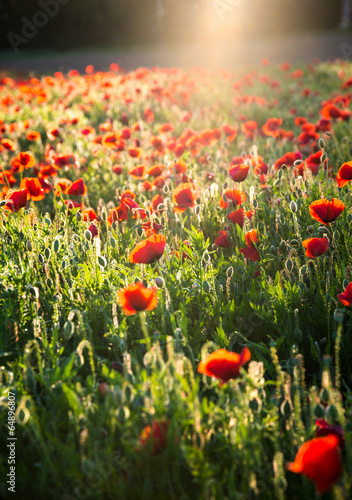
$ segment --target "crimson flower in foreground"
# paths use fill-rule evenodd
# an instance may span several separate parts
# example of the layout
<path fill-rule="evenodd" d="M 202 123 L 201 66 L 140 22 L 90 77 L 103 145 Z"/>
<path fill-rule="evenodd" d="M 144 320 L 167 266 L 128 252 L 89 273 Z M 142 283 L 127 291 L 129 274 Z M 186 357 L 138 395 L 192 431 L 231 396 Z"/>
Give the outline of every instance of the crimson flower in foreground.
<path fill-rule="evenodd" d="M 310 204 L 309 208 L 309 212 L 312 218 L 325 225 L 329 225 L 329 222 L 332 222 L 341 214 L 345 207 L 345 205 L 342 201 L 333 198 L 331 201 L 324 199 L 317 200 Z"/>
<path fill-rule="evenodd" d="M 155 261 L 160 259 L 164 252 L 165 247 L 166 243 L 166 237 L 162 235 L 155 234 L 140 242 L 139 242 L 131 252 L 129 258 L 130 262 L 135 263 L 145 264 L 152 263 Z"/>
<path fill-rule="evenodd" d="M 343 305 L 348 307 L 348 306 L 352 305 L 352 282 L 348 284 L 344 292 L 344 293 L 339 294 L 337 297 L 338 299 Z"/>
<path fill-rule="evenodd" d="M 27 202 L 27 190 L 25 189 L 20 189 L 11 192 L 7 194 L 5 198 L 6 202 L 3 206 L 3 208 L 10 210 L 12 212 L 17 212 L 22 208 L 26 206 Z"/>
<path fill-rule="evenodd" d="M 340 188 L 346 185 L 352 178 L 352 161 L 348 161 L 350 162 L 345 162 L 340 168 L 337 174 L 336 178 L 338 185 Z"/>
<path fill-rule="evenodd" d="M 245 248 L 241 248 L 239 251 L 247 258 L 253 261 L 259 261 L 260 258 L 259 253 L 255 246 L 258 240 L 257 233 L 257 231 L 253 229 L 247 233 L 246 232 L 245 238 L 247 246 Z"/>
<path fill-rule="evenodd" d="M 123 289 L 119 290 L 117 294 L 117 301 L 122 308 L 124 312 L 127 316 L 135 314 L 140 311 L 148 310 L 147 311 L 153 310 L 157 304 L 157 296 L 156 287 L 146 288 L 141 281 L 136 283 L 129 285 Z"/>
<path fill-rule="evenodd" d="M 222 349 L 215 351 L 208 356 L 205 361 L 200 362 L 198 369 L 199 373 L 214 377 L 222 381 L 221 385 L 225 383 L 230 379 L 239 377 L 240 368 L 249 361 L 251 356 L 248 348 L 244 347 L 240 354 Z"/>
<path fill-rule="evenodd" d="M 335 435 L 331 434 L 327 436 L 315 438 L 303 444 L 298 451 L 294 462 L 286 464 L 286 469 L 295 473 L 302 473 L 315 484 L 317 492 L 321 494 L 328 491 L 335 482 L 339 480 L 342 472 L 342 462 L 339 447 L 339 438 Z"/>
<path fill-rule="evenodd" d="M 310 238 L 303 241 L 302 244 L 305 249 L 306 247 L 306 251 L 305 254 L 307 257 L 314 258 L 323 254 L 328 250 L 329 245 L 329 241 L 325 238 L 321 238 L 313 237 L 315 238 Z"/>
<path fill-rule="evenodd" d="M 316 426 L 315 437 L 321 437 L 333 434 L 334 435 L 339 439 L 339 443 L 340 449 L 343 449 L 345 446 L 343 431 L 342 427 L 338 425 L 330 425 L 326 420 L 322 419 L 317 419 L 316 422 Z"/>

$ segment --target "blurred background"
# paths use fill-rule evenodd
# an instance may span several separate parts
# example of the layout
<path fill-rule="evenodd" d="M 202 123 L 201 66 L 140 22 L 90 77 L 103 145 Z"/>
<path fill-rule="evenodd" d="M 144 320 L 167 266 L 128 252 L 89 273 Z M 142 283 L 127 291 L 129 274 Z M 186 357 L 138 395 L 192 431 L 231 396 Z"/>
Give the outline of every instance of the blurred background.
<path fill-rule="evenodd" d="M 260 49 L 259 43 L 283 41 L 288 37 L 299 42 L 300 37 L 307 37 L 302 48 L 296 48 L 300 54 L 310 45 L 318 44 L 316 56 L 337 57 L 341 52 L 340 43 L 345 44 L 342 56 L 352 56 L 351 17 L 351 0 L 24 0 L 0 0 L 0 51 L 9 51 L 13 59 L 20 52 L 43 50 L 65 51 L 74 50 L 125 50 L 133 47 L 141 51 L 152 45 L 160 48 L 190 45 L 215 51 L 219 55 L 231 48 L 232 57 L 246 59 L 246 46 L 249 47 L 248 57 Z M 290 41 L 282 49 L 282 58 L 295 59 L 295 42 Z M 324 36 L 339 28 L 348 29 L 330 41 L 324 42 Z M 154 60 L 156 65 L 164 63 L 162 54 Z M 313 34 L 317 36 L 312 42 L 309 36 Z"/>

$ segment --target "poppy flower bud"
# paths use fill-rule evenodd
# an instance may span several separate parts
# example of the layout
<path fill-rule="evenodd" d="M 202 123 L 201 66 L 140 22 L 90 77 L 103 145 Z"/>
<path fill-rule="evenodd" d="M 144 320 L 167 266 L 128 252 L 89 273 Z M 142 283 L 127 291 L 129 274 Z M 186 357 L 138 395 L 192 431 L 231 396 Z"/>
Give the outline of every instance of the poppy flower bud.
<path fill-rule="evenodd" d="M 334 422 L 338 420 L 338 413 L 337 409 L 335 405 L 329 405 L 326 409 L 326 416 L 328 421 L 330 421 Z"/>
<path fill-rule="evenodd" d="M 292 260 L 288 259 L 285 263 L 285 266 L 288 272 L 291 272 L 293 269 L 293 264 Z"/>
<path fill-rule="evenodd" d="M 76 219 L 79 223 L 81 221 L 82 217 L 81 213 L 79 212 L 77 212 L 76 215 Z"/>
<path fill-rule="evenodd" d="M 307 270 L 307 267 L 308 266 L 304 265 L 300 268 L 300 272 L 299 270 L 301 276 L 304 276 L 302 275 L 306 274 Z"/>
<path fill-rule="evenodd" d="M 143 228 L 140 226 L 137 227 L 137 233 L 139 237 L 140 235 L 140 238 L 143 234 Z"/>
<path fill-rule="evenodd" d="M 42 254 L 39 254 L 38 256 L 38 260 L 42 265 L 44 262 L 44 258 Z"/>
<path fill-rule="evenodd" d="M 155 281 L 158 288 L 163 288 L 165 286 L 165 282 L 163 278 L 159 276 L 158 276 Z"/>
<path fill-rule="evenodd" d="M 277 250 L 276 249 L 272 244 L 269 249 L 269 251 L 274 257 L 277 253 Z"/>
<path fill-rule="evenodd" d="M 88 230 L 90 229 L 86 229 L 84 233 L 84 235 L 87 241 L 91 241 L 92 239 L 92 233 Z"/>
<path fill-rule="evenodd" d="M 334 314 L 334 320 L 338 323 L 340 324 L 343 323 L 344 318 L 344 314 L 342 310 L 337 308 Z"/>
<path fill-rule="evenodd" d="M 319 148 L 322 150 L 326 149 L 325 148 L 325 142 L 323 138 L 320 138 L 318 142 Z"/>
<path fill-rule="evenodd" d="M 49 248 L 45 248 L 45 251 L 44 252 L 46 260 L 49 260 L 51 255 L 51 252 Z"/>
<path fill-rule="evenodd" d="M 115 248 L 116 246 L 116 242 L 115 238 L 111 236 L 110 239 L 110 244 L 112 248 Z"/>
<path fill-rule="evenodd" d="M 199 215 L 201 210 L 201 206 L 199 205 L 198 204 L 195 208 L 195 214 L 198 215 Z"/>
<path fill-rule="evenodd" d="M 314 417 L 318 419 L 323 419 L 325 416 L 325 411 L 324 407 L 319 404 L 316 404 L 313 410 Z"/>
<path fill-rule="evenodd" d="M 32 251 L 33 247 L 31 242 L 32 241 L 28 240 L 26 242 L 26 248 L 28 251 Z"/>
<path fill-rule="evenodd" d="M 166 183 L 163 187 L 163 192 L 164 194 L 168 194 L 169 190 L 169 187 Z"/>
<path fill-rule="evenodd" d="M 280 243 L 279 247 L 282 252 L 286 250 L 286 243 L 283 239 Z"/>
<path fill-rule="evenodd" d="M 292 412 L 290 404 L 288 400 L 285 400 L 282 404 L 280 408 L 281 413 L 286 419 L 290 417 Z"/>
<path fill-rule="evenodd" d="M 203 285 L 203 290 L 205 293 L 209 293 L 210 291 L 210 286 L 208 282 L 209 281 L 204 281 L 202 287 Z"/>
<path fill-rule="evenodd" d="M 294 332 L 293 339 L 296 344 L 299 344 L 303 339 L 303 333 L 299 328 L 295 328 Z"/>
<path fill-rule="evenodd" d="M 311 225 L 307 227 L 307 231 L 310 235 L 314 230 L 313 225 L 312 227 Z"/>
<path fill-rule="evenodd" d="M 343 282 L 343 285 L 344 289 L 347 288 L 348 284 L 349 286 L 349 282 L 346 278 Z"/>
<path fill-rule="evenodd" d="M 292 200 L 290 204 L 290 208 L 293 213 L 296 213 L 297 211 L 297 204 Z"/>
<path fill-rule="evenodd" d="M 227 269 L 226 274 L 228 278 L 231 278 L 233 275 L 234 270 L 232 266 L 231 266 Z"/>
<path fill-rule="evenodd" d="M 47 287 L 50 288 L 52 287 L 53 283 L 51 279 L 52 278 L 47 278 L 46 283 Z"/>
<path fill-rule="evenodd" d="M 325 388 L 323 388 L 320 393 L 320 400 L 323 405 L 327 405 L 329 401 L 329 391 Z"/>

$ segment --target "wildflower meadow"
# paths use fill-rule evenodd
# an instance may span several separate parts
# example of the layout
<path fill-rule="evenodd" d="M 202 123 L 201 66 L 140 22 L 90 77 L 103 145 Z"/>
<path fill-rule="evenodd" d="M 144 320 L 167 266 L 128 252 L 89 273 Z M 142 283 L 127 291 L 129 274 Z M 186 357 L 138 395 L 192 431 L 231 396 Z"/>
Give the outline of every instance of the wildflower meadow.
<path fill-rule="evenodd" d="M 294 66 L 263 61 L 261 65 L 237 72 L 153 67 L 127 71 L 113 63 L 105 73 L 87 65 L 86 71 L 57 72 L 51 75 L 0 73 L 0 280 L 1 498 L 77 500 L 89 499 L 148 500 L 261 500 L 352 499 L 352 143 L 351 139 L 352 65 L 341 60 Z"/>

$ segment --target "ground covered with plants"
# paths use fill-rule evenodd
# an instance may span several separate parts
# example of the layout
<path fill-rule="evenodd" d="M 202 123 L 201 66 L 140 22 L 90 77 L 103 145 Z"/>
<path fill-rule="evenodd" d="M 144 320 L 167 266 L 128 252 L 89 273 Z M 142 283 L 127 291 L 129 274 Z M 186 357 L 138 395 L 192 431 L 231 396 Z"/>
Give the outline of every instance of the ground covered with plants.
<path fill-rule="evenodd" d="M 90 65 L 83 76 L 76 71 L 44 77 L 0 75 L 0 260 L 0 340 L 1 428 L 3 443 L 16 433 L 15 492 L 23 498 L 84 499 L 311 499 L 349 499 L 352 494 L 352 289 L 351 110 L 352 66 L 345 62 L 315 63 L 304 67 L 274 66 L 264 60 L 261 67 L 237 73 L 155 68 L 125 72 L 115 64 L 106 72 L 97 72 Z M 1 498 L 9 496 L 10 449 L 3 445 L 1 453 Z"/>

